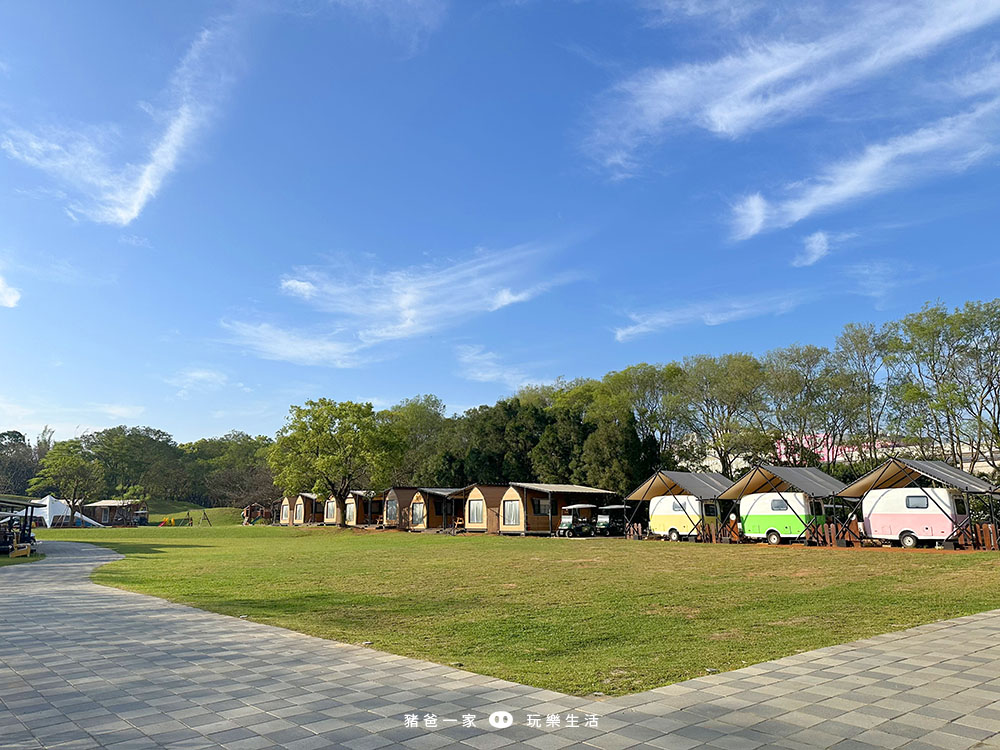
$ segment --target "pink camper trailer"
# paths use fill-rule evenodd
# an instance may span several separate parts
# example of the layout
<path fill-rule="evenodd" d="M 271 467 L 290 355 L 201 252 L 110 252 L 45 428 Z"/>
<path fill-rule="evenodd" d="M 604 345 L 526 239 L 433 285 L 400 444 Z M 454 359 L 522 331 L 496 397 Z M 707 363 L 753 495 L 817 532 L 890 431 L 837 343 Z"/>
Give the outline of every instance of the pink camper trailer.
<path fill-rule="evenodd" d="M 958 491 L 941 488 L 902 487 L 896 488 L 870 490 L 864 496 L 862 503 L 862 516 L 865 535 L 870 538 L 898 542 L 904 547 L 912 548 L 923 542 L 944 541 L 951 538 L 968 520 L 968 511 L 965 498 Z"/>

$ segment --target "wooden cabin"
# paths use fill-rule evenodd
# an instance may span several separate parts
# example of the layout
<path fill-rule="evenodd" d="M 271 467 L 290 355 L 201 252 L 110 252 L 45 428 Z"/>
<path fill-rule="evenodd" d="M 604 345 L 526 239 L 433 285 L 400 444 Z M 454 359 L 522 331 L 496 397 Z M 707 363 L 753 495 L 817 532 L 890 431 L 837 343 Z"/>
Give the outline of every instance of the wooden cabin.
<path fill-rule="evenodd" d="M 341 521 L 340 514 L 337 509 L 337 503 L 335 498 L 331 495 L 325 502 L 324 505 L 323 518 L 322 523 L 326 525 L 340 525 Z"/>
<path fill-rule="evenodd" d="M 394 487 L 386 492 L 381 523 L 384 527 L 405 529 L 409 528 L 410 510 L 410 504 L 419 488 L 414 487 Z"/>
<path fill-rule="evenodd" d="M 313 493 L 301 493 L 296 496 L 292 510 L 291 525 L 296 526 L 300 526 L 310 524 L 322 524 L 324 521 L 324 503 Z"/>
<path fill-rule="evenodd" d="M 509 489 L 509 485 L 474 484 L 457 491 L 452 495 L 464 501 L 464 527 L 468 532 L 500 534 L 500 516 L 502 500 L 505 492 Z"/>
<path fill-rule="evenodd" d="M 120 500 L 108 499 L 84 505 L 82 509 L 83 515 L 105 526 L 120 527 L 129 527 L 148 524 L 148 507 L 144 501 L 132 502 L 125 502 Z"/>
<path fill-rule="evenodd" d="M 501 498 L 499 530 L 501 534 L 538 535 L 553 535 L 558 528 L 561 511 L 564 506 L 580 503 L 605 504 L 614 494 L 601 489 L 577 485 L 529 483 L 511 483 Z"/>
<path fill-rule="evenodd" d="M 295 502 L 295 498 L 283 497 L 281 501 L 273 522 L 277 522 L 280 526 L 291 526 L 292 511 Z"/>
<path fill-rule="evenodd" d="M 383 515 L 384 493 L 378 493 L 368 490 L 352 490 L 346 501 L 346 525 L 351 526 L 366 526 L 379 524 Z"/>
<path fill-rule="evenodd" d="M 460 490 L 452 488 L 420 488 L 413 496 L 410 506 L 409 530 L 416 531 L 450 528 L 457 525 L 459 528 L 464 518 L 464 505 L 461 500 L 451 496 Z"/>

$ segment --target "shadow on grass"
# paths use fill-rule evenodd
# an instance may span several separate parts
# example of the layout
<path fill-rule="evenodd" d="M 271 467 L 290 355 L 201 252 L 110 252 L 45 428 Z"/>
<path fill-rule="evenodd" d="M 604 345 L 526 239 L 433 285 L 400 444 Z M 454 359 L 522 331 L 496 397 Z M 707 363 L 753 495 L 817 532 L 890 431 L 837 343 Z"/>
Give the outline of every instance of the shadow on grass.
<path fill-rule="evenodd" d="M 179 543 L 163 544 L 151 542 L 125 542 L 101 540 L 102 541 L 87 541 L 82 543 L 111 550 L 127 556 L 132 555 L 157 555 L 167 553 L 174 549 L 185 548 L 208 548 L 212 545 L 185 543 Z"/>

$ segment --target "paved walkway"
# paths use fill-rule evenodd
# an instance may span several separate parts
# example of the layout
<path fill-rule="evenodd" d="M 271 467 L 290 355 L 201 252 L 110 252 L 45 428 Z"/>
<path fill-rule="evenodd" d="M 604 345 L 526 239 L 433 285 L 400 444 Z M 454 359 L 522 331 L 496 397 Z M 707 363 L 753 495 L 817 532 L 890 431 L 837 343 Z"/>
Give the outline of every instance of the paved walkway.
<path fill-rule="evenodd" d="M 371 750 L 398 745 L 414 749 L 527 747 L 550 750 L 566 747 L 754 750 L 759 747 L 860 749 L 959 750 L 975 747 L 1000 748 L 1000 610 L 806 653 L 631 696 L 595 702 L 202 611 L 158 599 L 94 585 L 87 576 L 97 566 L 120 556 L 90 545 L 44 542 L 45 561 L 0 568 L 0 748 L 262 748 Z M 513 713 L 513 726 L 492 728 L 485 717 L 496 710 Z M 545 728 L 547 714 L 560 715 L 560 728 Z M 539 714 L 542 728 L 527 726 L 529 714 Z M 438 728 L 425 727 L 424 716 L 436 714 Z M 598 716 L 598 728 L 584 726 L 588 713 Z M 464 715 L 475 715 L 475 727 L 462 726 Z M 418 717 L 419 727 L 405 727 L 407 715 Z M 570 712 L 578 717 L 579 727 L 566 727 Z"/>

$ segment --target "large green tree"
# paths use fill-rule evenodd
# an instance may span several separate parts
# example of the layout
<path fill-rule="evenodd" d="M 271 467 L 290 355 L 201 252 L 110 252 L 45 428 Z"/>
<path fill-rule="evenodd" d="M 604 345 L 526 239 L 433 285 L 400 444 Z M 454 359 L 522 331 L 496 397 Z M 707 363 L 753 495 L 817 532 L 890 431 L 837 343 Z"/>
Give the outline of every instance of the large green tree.
<path fill-rule="evenodd" d="M 29 490 L 34 493 L 52 492 L 70 508 L 70 526 L 74 525 L 76 516 L 87 502 L 95 500 L 103 490 L 103 474 L 101 465 L 80 439 L 74 439 L 55 443 L 42 458 L 40 472 L 30 481 Z"/>
<path fill-rule="evenodd" d="M 38 469 L 38 458 L 29 441 L 23 433 L 15 430 L 0 432 L 0 494 L 24 495 L 28 490 L 29 481 Z"/>
<path fill-rule="evenodd" d="M 338 402 L 325 398 L 307 401 L 303 406 L 292 406 L 286 421 L 269 452 L 268 459 L 277 486 L 288 496 L 308 490 L 335 500 L 342 526 L 344 524 L 346 500 L 351 490 L 371 486 L 383 486 L 390 480 L 392 455 L 390 426 L 377 415 L 370 403 Z"/>

